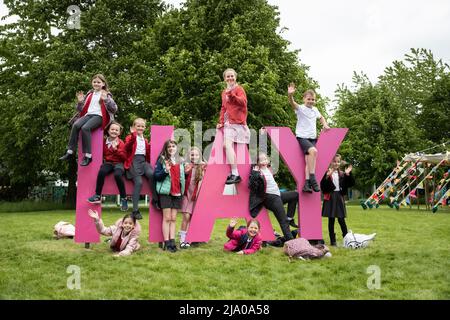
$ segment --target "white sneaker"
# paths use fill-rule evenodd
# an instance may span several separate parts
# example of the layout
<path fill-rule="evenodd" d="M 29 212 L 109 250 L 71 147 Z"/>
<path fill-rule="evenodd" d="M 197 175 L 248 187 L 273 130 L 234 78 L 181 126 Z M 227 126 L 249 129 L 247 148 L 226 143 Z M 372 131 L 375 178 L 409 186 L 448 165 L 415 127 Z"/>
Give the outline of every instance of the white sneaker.
<path fill-rule="evenodd" d="M 185 249 L 189 248 L 190 246 L 190 244 L 186 242 L 181 242 L 180 244 L 180 248 Z"/>

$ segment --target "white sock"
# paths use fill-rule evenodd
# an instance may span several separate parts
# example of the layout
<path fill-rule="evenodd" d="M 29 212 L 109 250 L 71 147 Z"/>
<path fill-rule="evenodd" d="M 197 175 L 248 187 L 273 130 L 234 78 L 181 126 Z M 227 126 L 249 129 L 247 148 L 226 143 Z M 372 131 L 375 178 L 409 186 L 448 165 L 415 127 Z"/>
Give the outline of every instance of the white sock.
<path fill-rule="evenodd" d="M 239 173 L 237 168 L 231 170 L 232 175 L 239 176 Z"/>
<path fill-rule="evenodd" d="M 88 158 L 92 158 L 92 154 L 88 153 L 87 153 L 84 155 Z"/>
<path fill-rule="evenodd" d="M 68 149 L 67 152 L 69 154 L 73 154 L 73 150 Z"/>
<path fill-rule="evenodd" d="M 186 233 L 188 232 L 180 230 L 179 233 L 180 239 L 180 243 L 186 242 L 185 241 L 186 237 Z"/>

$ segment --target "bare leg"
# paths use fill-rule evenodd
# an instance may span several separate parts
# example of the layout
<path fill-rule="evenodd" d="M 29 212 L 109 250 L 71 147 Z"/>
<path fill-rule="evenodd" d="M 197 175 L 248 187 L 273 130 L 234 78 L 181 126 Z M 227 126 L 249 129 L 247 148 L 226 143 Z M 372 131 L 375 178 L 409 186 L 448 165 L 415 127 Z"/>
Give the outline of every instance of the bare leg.
<path fill-rule="evenodd" d="M 171 209 L 170 216 L 170 224 L 169 235 L 169 239 L 175 239 L 176 229 L 176 223 L 177 209 Z"/>
<path fill-rule="evenodd" d="M 188 228 L 190 223 L 191 215 L 190 213 L 184 212 L 183 213 L 183 217 L 181 226 L 180 230 L 183 231 L 187 231 Z"/>
<path fill-rule="evenodd" d="M 307 157 L 307 162 L 308 162 L 307 166 L 309 170 L 308 175 L 307 173 L 308 178 L 310 174 L 315 174 L 316 161 L 317 155 L 317 149 L 313 147 L 311 147 L 308 151 L 309 155 Z"/>
<path fill-rule="evenodd" d="M 168 241 L 169 239 L 170 231 L 171 213 L 171 209 L 169 208 L 164 208 L 163 211 L 162 231 L 163 233 L 164 241 Z"/>
<path fill-rule="evenodd" d="M 237 170 L 236 157 L 234 150 L 234 143 L 230 140 L 225 140 L 224 142 L 224 146 L 227 159 L 227 160 L 230 165 L 232 170 Z"/>
<path fill-rule="evenodd" d="M 309 155 L 305 155 L 305 180 L 309 180 L 309 171 L 310 173 L 309 166 Z"/>

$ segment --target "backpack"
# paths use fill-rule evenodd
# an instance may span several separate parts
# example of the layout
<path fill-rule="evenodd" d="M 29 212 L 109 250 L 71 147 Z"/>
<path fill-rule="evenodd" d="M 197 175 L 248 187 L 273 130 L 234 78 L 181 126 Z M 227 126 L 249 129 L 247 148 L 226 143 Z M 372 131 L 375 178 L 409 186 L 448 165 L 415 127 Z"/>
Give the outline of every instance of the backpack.
<path fill-rule="evenodd" d="M 292 258 L 295 258 L 304 260 L 308 259 L 321 258 L 325 256 L 329 257 L 330 255 L 329 250 L 327 246 L 320 244 L 312 246 L 307 239 L 303 238 L 295 238 L 284 243 L 283 250 L 288 257 L 290 262 Z"/>
<path fill-rule="evenodd" d="M 376 234 L 377 233 L 373 233 L 369 235 L 353 233 L 350 229 L 343 240 L 343 246 L 346 248 L 350 248 L 354 249 L 363 248 L 367 247 L 371 241 L 375 238 Z"/>

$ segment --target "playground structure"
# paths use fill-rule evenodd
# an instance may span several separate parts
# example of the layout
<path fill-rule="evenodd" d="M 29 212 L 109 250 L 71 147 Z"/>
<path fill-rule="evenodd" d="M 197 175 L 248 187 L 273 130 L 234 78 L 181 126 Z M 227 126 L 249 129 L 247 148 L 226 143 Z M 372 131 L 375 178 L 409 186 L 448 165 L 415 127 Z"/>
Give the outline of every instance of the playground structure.
<path fill-rule="evenodd" d="M 361 201 L 361 206 L 365 209 L 378 208 L 383 201 L 390 207 L 399 210 L 401 206 L 408 206 L 412 208 L 414 198 L 419 209 L 420 202 L 419 199 L 422 193 L 424 197 L 426 209 L 430 209 L 434 213 L 438 210 L 439 206 L 444 206 L 448 205 L 450 193 L 450 151 L 445 153 L 429 154 L 418 153 L 405 155 L 403 159 L 399 161 L 394 169 L 369 198 Z"/>

